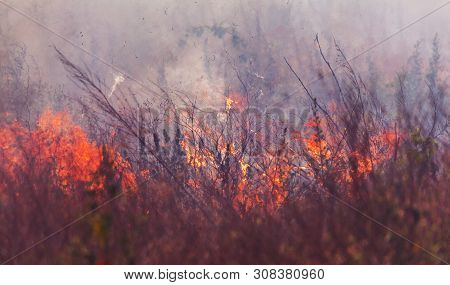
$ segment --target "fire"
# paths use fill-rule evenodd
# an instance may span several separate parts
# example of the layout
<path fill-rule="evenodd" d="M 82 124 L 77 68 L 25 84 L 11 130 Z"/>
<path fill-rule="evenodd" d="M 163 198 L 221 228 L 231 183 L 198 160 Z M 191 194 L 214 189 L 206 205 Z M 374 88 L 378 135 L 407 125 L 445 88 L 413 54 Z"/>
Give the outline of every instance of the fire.
<path fill-rule="evenodd" d="M 283 159 L 278 159 L 278 163 L 270 163 L 277 159 L 269 154 L 259 163 L 253 163 L 254 173 L 250 180 L 248 170 L 250 166 L 248 163 L 240 162 L 241 170 L 241 178 L 238 187 L 238 193 L 233 202 L 236 208 L 242 208 L 247 211 L 258 206 L 266 209 L 270 211 L 274 211 L 283 203 L 287 196 L 288 192 L 287 188 L 285 184 L 288 179 L 289 173 L 295 168 Z M 252 184 L 248 182 L 252 180 Z"/>
<path fill-rule="evenodd" d="M 234 101 L 230 98 L 228 98 L 230 97 L 226 98 L 226 110 L 228 113 L 231 109 L 232 105 Z"/>
<path fill-rule="evenodd" d="M 197 147 L 189 142 L 190 141 L 189 137 L 187 133 L 186 132 L 184 138 L 180 143 L 180 144 L 185 153 L 186 157 L 186 161 L 188 165 L 195 169 L 197 168 L 206 167 L 208 163 L 209 160 L 210 162 L 213 158 L 212 154 L 207 150 L 205 149 L 201 149 Z"/>
<path fill-rule="evenodd" d="M 397 133 L 387 131 L 372 135 L 369 140 L 369 148 L 366 152 L 356 151 L 349 152 L 342 148 L 338 149 L 329 143 L 331 134 L 317 131 L 324 128 L 320 121 L 309 120 L 305 125 L 306 129 L 301 135 L 297 131 L 291 139 L 302 141 L 308 160 L 300 153 L 294 153 L 287 148 L 283 151 L 266 149 L 259 156 L 254 157 L 236 146 L 237 138 L 218 136 L 213 145 L 204 142 L 202 138 L 214 138 L 214 130 L 197 127 L 191 132 L 185 131 L 179 145 L 184 150 L 186 171 L 191 173 L 185 182 L 193 189 L 200 189 L 204 179 L 215 181 L 217 189 L 230 197 L 235 208 L 244 212 L 259 207 L 273 212 L 284 203 L 290 191 L 290 178 L 300 173 L 311 179 L 315 179 L 317 166 L 322 169 L 331 167 L 343 182 L 350 182 L 356 177 L 362 177 L 374 170 L 376 166 L 392 157 L 397 139 Z M 34 130 L 28 130 L 16 121 L 0 128 L 0 167 L 13 181 L 17 181 L 17 173 L 28 173 L 33 166 L 34 171 L 46 172 L 50 165 L 50 173 L 61 189 L 67 193 L 83 188 L 92 191 L 100 191 L 113 185 L 120 185 L 121 189 L 137 190 L 136 175 L 147 177 L 150 172 L 146 170 L 136 174 L 130 162 L 121 155 L 113 145 L 99 145 L 94 141 L 90 140 L 82 128 L 74 123 L 68 114 L 62 112 L 56 113 L 46 111 L 40 117 Z M 234 101 L 231 99 L 226 102 L 230 109 Z M 0 181 L 0 190 L 8 186 Z"/>
<path fill-rule="evenodd" d="M 187 166 L 207 177 L 190 177 L 187 183 L 194 189 L 200 189 L 200 180 L 207 179 L 216 180 L 222 176 L 226 184 L 219 184 L 217 188 L 224 193 L 231 190 L 234 207 L 245 212 L 257 207 L 272 211 L 280 207 L 288 197 L 290 178 L 301 173 L 312 180 L 317 179 L 318 170 L 325 170 L 330 169 L 337 174 L 337 178 L 343 182 L 350 182 L 357 177 L 363 177 L 374 170 L 376 166 L 387 160 L 393 155 L 396 137 L 395 133 L 389 131 L 381 132 L 370 137 L 367 152 L 357 151 L 349 152 L 344 146 L 338 147 L 330 143 L 333 139 L 324 122 L 316 118 L 306 121 L 304 132 L 295 132 L 291 139 L 301 141 L 304 147 L 304 153 L 288 150 L 280 152 L 266 148 L 258 157 L 253 157 L 248 153 L 237 149 L 235 145 L 236 139 L 229 138 L 229 142 L 221 135 L 213 147 L 200 142 L 204 138 L 214 138 L 214 131 L 204 127 L 193 127 L 194 132 L 185 132 L 183 139 L 180 144 L 184 151 Z M 226 110 L 234 109 L 234 100 L 227 98 L 226 103 Z M 230 182 L 230 175 L 223 177 L 224 173 L 231 173 L 232 178 Z M 222 187 L 229 187 L 233 190 L 219 189 Z M 232 183 L 230 187 L 228 183 Z"/>
<path fill-rule="evenodd" d="M 307 135 L 304 137 L 296 135 L 293 139 L 302 140 L 308 153 L 318 165 L 322 164 L 326 161 L 330 162 L 333 167 L 339 169 L 336 164 L 337 162 L 351 160 L 355 164 L 356 176 L 361 177 L 374 170 L 375 166 L 392 157 L 398 137 L 395 132 L 388 130 L 371 136 L 368 142 L 368 148 L 365 152 L 359 151 L 352 151 L 349 155 L 343 147 L 332 151 L 333 147 L 327 142 L 327 138 L 330 139 L 330 134 L 325 133 L 319 137 L 316 133 L 318 127 L 322 131 L 327 129 L 321 123 L 310 119 L 305 125 Z M 351 171 L 351 167 L 346 166 L 341 172 L 341 178 L 348 182 L 353 180 Z"/>
<path fill-rule="evenodd" d="M 27 130 L 17 122 L 7 125 L 0 129 L 0 148 L 1 166 L 14 180 L 16 171 L 27 172 L 29 166 L 42 170 L 46 167 L 51 166 L 51 173 L 56 179 L 59 186 L 67 192 L 74 190 L 81 185 L 90 190 L 97 190 L 104 189 L 108 178 L 100 173 L 101 168 L 109 164 L 115 173 L 113 179 L 120 182 L 123 189 L 136 189 L 135 177 L 128 162 L 110 146 L 98 146 L 95 142 L 91 142 L 82 128 L 71 121 L 70 116 L 65 113 L 54 113 L 47 111 L 40 116 L 35 130 Z"/>
<path fill-rule="evenodd" d="M 94 189 L 99 187 L 99 181 L 95 181 L 94 174 L 99 167 L 102 160 L 102 153 L 95 143 L 89 142 L 83 130 L 78 126 L 73 124 L 69 116 L 65 113 L 53 114 L 45 111 L 39 119 L 37 124 L 37 128 L 31 135 L 31 140 L 36 147 L 32 149 L 33 156 L 38 157 L 40 161 L 45 162 L 53 159 L 56 163 L 54 171 L 59 180 L 62 187 L 68 189 L 74 181 L 91 184 L 87 188 Z"/>
<path fill-rule="evenodd" d="M 288 176 L 293 167 L 289 165 L 288 161 L 285 157 L 281 158 L 268 154 L 257 161 L 250 162 L 251 158 L 248 154 L 243 154 L 237 150 L 234 143 L 228 143 L 222 138 L 218 140 L 214 150 L 196 143 L 191 132 L 184 132 L 184 138 L 180 144 L 185 154 L 186 163 L 192 170 L 205 170 L 202 174 L 211 176 L 207 178 L 221 177 L 221 171 L 232 171 L 232 179 L 234 182 L 231 190 L 236 192 L 232 201 L 235 208 L 248 211 L 256 207 L 261 207 L 270 210 L 275 210 L 281 205 L 287 196 L 288 191 L 285 186 Z M 200 185 L 199 181 L 194 178 L 189 178 L 187 184 L 193 189 L 198 189 Z M 236 162 L 237 173 L 233 166 L 229 165 L 230 169 L 226 170 L 222 168 L 227 160 Z"/>
<path fill-rule="evenodd" d="M 238 92 L 232 92 L 228 94 L 225 101 L 226 112 L 228 112 L 233 108 L 239 109 L 243 109 L 246 105 L 244 98 L 242 94 Z"/>

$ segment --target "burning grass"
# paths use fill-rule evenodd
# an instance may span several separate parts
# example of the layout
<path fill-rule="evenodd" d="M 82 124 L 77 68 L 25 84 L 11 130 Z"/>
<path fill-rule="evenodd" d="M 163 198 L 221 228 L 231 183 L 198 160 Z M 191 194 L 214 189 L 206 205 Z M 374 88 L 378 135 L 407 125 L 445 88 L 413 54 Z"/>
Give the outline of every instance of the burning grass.
<path fill-rule="evenodd" d="M 106 179 L 103 167 L 107 163 L 113 168 L 115 181 L 120 181 L 120 185 L 123 189 L 136 190 L 136 179 L 131 170 L 130 164 L 125 160 L 109 145 L 98 146 L 95 142 L 90 141 L 82 128 L 72 122 L 69 115 L 65 113 L 54 113 L 47 111 L 40 116 L 35 129 L 30 131 L 17 122 L 12 123 L 2 126 L 0 133 L 1 140 L 0 145 L 1 164 L 2 172 L 9 180 L 17 181 L 22 173 L 32 172 L 49 171 L 58 186 L 65 192 L 75 191 L 78 187 L 89 191 L 105 189 Z"/>
<path fill-rule="evenodd" d="M 249 94 L 231 92 L 224 100 L 224 110 L 215 114 L 215 124 L 206 123 L 197 106 L 189 105 L 180 113 L 169 101 L 163 115 L 145 118 L 146 105 L 109 95 L 110 89 L 105 91 L 84 71 L 59 54 L 68 71 L 77 79 L 90 101 L 80 101 L 82 106 L 93 105 L 89 112 L 103 136 L 93 136 L 72 121 L 67 113 L 42 112 L 34 128 L 26 128 L 19 122 L 4 123 L 0 129 L 0 183 L 1 259 L 10 263 L 173 264 L 303 264 L 320 263 L 343 264 L 421 264 L 445 263 L 449 259 L 448 234 L 448 148 L 436 131 L 441 124 L 436 108 L 426 120 L 405 109 L 403 87 L 398 90 L 399 108 L 397 119 L 384 120 L 376 100 L 348 63 L 344 62 L 346 79 L 335 78 L 334 96 L 325 107 L 303 83 L 292 67 L 286 62 L 310 99 L 311 112 L 302 126 L 293 127 L 282 120 L 254 120 L 249 115 L 252 105 Z M 10 257 L 62 228 L 50 240 L 39 244 L 15 258 Z"/>

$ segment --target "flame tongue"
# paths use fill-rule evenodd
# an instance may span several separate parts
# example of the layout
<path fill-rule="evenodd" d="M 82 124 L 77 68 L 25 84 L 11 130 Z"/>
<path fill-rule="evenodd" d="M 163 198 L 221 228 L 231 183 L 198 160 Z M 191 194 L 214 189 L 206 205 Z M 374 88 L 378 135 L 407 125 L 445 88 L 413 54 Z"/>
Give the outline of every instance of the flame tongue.
<path fill-rule="evenodd" d="M 109 162 L 111 167 L 116 171 L 115 175 L 121 176 L 122 187 L 132 190 L 135 186 L 134 174 L 132 174 L 130 165 L 111 147 L 107 146 L 103 148 L 88 140 L 87 136 L 80 126 L 75 125 L 67 114 L 63 113 L 54 114 L 47 111 L 42 114 L 38 121 L 36 130 L 30 132 L 16 123 L 6 126 L 0 130 L 0 149 L 5 158 L 0 166 L 14 179 L 14 169 L 20 169 L 26 171 L 28 157 L 32 157 L 35 162 L 32 166 L 38 169 L 45 169 L 48 165 L 53 165 L 52 173 L 57 179 L 59 186 L 65 190 L 72 190 L 81 183 L 89 190 L 102 190 L 105 186 L 105 176 L 99 175 L 102 166 L 105 162 Z"/>
<path fill-rule="evenodd" d="M 386 132 L 371 136 L 368 153 L 354 151 L 349 154 L 343 149 L 336 151 L 327 143 L 327 134 L 317 135 L 315 131 L 321 122 L 308 121 L 305 135 L 291 138 L 303 142 L 305 151 L 309 158 L 306 162 L 303 156 L 288 151 L 280 152 L 264 151 L 259 157 L 253 157 L 248 153 L 236 148 L 232 138 L 229 143 L 223 136 L 216 141 L 215 147 L 209 147 L 205 142 L 196 144 L 196 138 L 192 136 L 194 132 L 185 132 L 180 144 L 185 154 L 187 171 L 192 174 L 187 178 L 187 184 L 197 190 L 205 179 L 216 181 L 219 176 L 231 189 L 234 207 L 247 211 L 257 207 L 263 207 L 270 210 L 275 210 L 284 202 L 287 196 L 292 173 L 302 173 L 314 180 L 318 165 L 323 169 L 330 167 L 336 171 L 338 178 L 345 182 L 350 182 L 356 177 L 361 177 L 372 171 L 376 166 L 392 156 L 397 138 L 396 133 Z M 100 146 L 89 139 L 81 127 L 73 123 L 66 113 L 53 113 L 46 111 L 39 118 L 36 130 L 29 131 L 16 122 L 0 128 L 0 169 L 16 182 L 16 170 L 29 171 L 28 157 L 35 159 L 32 165 L 36 171 L 46 171 L 50 165 L 59 186 L 65 191 L 74 190 L 80 185 L 89 190 L 101 190 L 109 187 L 110 180 L 118 182 L 122 188 L 136 190 L 136 175 L 133 171 L 130 163 L 120 155 L 113 146 L 106 145 Z M 197 132 L 207 137 L 212 134 L 212 130 L 198 128 Z M 233 99 L 228 99 L 227 104 L 230 110 L 233 103 Z M 0 190 L 7 186 L 0 183 Z M 298 160 L 298 167 L 292 160 Z"/>

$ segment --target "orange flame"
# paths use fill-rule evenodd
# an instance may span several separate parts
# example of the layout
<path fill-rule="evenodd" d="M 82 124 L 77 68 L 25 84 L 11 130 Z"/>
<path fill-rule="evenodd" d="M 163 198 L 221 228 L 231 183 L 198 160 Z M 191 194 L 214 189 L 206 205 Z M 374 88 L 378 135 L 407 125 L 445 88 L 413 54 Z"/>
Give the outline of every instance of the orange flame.
<path fill-rule="evenodd" d="M 100 147 L 94 142 L 90 142 L 82 128 L 71 121 L 70 116 L 64 113 L 53 113 L 46 111 L 39 118 L 36 129 L 32 131 L 28 131 L 17 122 L 7 125 L 0 129 L 0 156 L 3 161 L 0 165 L 11 178 L 15 178 L 15 170 L 19 169 L 24 172 L 31 162 L 33 168 L 40 169 L 52 165 L 52 173 L 57 179 L 59 186 L 65 190 L 72 190 L 79 185 L 83 185 L 89 190 L 99 190 L 104 188 L 106 177 L 100 174 L 100 168 L 107 159 L 115 171 L 116 178 L 124 189 L 136 189 L 135 177 L 128 162 L 110 146 Z M 32 157 L 32 162 L 28 161 Z"/>
<path fill-rule="evenodd" d="M 50 172 L 56 179 L 58 185 L 67 193 L 75 190 L 80 186 L 86 189 L 98 191 L 109 187 L 111 180 L 119 184 L 122 189 L 137 190 L 136 175 L 129 161 L 122 157 L 113 146 L 97 144 L 89 139 L 81 127 L 73 123 L 69 115 L 62 113 L 54 113 L 47 111 L 42 114 L 34 130 L 27 130 L 15 121 L 0 128 L 0 169 L 14 181 L 18 180 L 17 171 L 28 172 L 30 165 L 34 170 L 45 171 L 50 166 Z M 191 132 L 185 132 L 180 144 L 186 155 L 186 166 L 195 171 L 202 169 L 213 178 L 219 177 L 224 158 L 234 160 L 235 166 L 232 170 L 233 206 L 246 212 L 258 206 L 270 211 L 276 210 L 287 198 L 289 191 L 289 181 L 292 174 L 300 171 L 310 177 L 314 177 L 313 166 L 309 163 L 294 166 L 290 151 L 273 153 L 266 151 L 259 157 L 255 159 L 237 150 L 234 143 L 226 141 L 224 137 L 219 137 L 213 150 L 195 142 Z M 398 137 L 396 133 L 388 131 L 373 135 L 370 139 L 368 154 L 357 151 L 347 154 L 343 148 L 336 151 L 328 144 L 329 134 L 317 134 L 318 129 L 325 130 L 320 121 L 309 120 L 306 125 L 306 131 L 304 136 L 296 134 L 291 138 L 304 143 L 305 151 L 316 164 L 322 165 L 324 160 L 339 171 L 339 177 L 345 182 L 351 182 L 354 177 L 363 176 L 373 171 L 375 166 L 392 157 Z M 188 178 L 187 183 L 194 189 L 199 189 L 202 181 L 194 175 Z M 336 167 L 345 160 L 352 160 L 353 167 Z M 196 130 L 194 131 L 210 135 L 211 130 Z M 7 186 L 3 179 L 0 183 L 0 190 Z M 229 99 L 227 106 L 234 106 L 234 99 Z M 141 176 L 148 176 L 149 170 L 141 171 Z"/>

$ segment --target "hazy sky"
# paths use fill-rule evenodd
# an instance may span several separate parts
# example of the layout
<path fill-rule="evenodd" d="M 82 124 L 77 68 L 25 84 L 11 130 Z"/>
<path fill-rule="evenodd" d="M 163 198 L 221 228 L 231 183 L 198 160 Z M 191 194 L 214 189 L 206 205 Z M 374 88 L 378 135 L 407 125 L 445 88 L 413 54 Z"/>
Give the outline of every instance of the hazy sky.
<path fill-rule="evenodd" d="M 311 1 L 221 1 L 77 0 L 58 1 L 54 0 L 3 0 L 9 5 L 19 10 L 39 22 L 41 26 L 0 3 L 0 25 L 2 36 L 26 46 L 28 54 L 33 59 L 43 78 L 55 85 L 69 83 L 60 64 L 55 61 L 54 45 L 77 63 L 84 62 L 108 82 L 112 82 L 115 72 L 84 51 L 89 51 L 141 81 L 149 79 L 181 90 L 214 93 L 224 89 L 223 70 L 228 62 L 237 60 L 244 55 L 246 50 L 265 49 L 274 59 L 266 65 L 282 64 L 283 57 L 291 58 L 296 66 L 300 69 L 315 52 L 314 37 L 317 32 L 323 42 L 324 49 L 331 54 L 333 37 L 339 42 L 349 58 L 360 53 L 405 26 L 444 4 L 446 0 L 405 0 L 329 1 L 319 0 Z M 378 66 L 391 73 L 401 67 L 417 40 L 422 40 L 428 45 L 435 33 L 439 33 L 443 52 L 448 54 L 450 27 L 450 4 L 379 46 L 369 53 Z M 46 27 L 77 46 L 72 46 L 42 27 Z M 269 67 L 261 65 L 257 71 L 262 77 Z M 243 41 L 239 50 L 235 49 L 236 39 Z M 365 63 L 367 56 L 357 60 Z"/>

